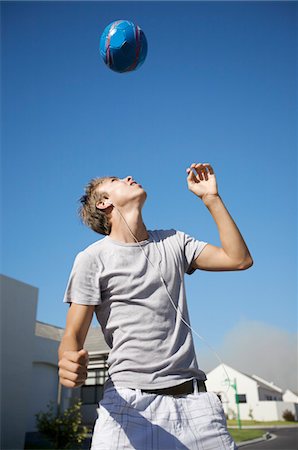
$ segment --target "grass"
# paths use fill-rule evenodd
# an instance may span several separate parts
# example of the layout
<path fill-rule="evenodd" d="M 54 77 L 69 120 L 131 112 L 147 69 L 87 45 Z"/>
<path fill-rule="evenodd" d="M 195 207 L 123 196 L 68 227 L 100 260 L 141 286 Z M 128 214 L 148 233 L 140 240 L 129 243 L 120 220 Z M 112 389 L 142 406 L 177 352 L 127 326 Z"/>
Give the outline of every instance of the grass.
<path fill-rule="evenodd" d="M 241 420 L 241 424 L 244 426 L 261 426 L 259 427 L 266 426 L 276 426 L 274 425 L 298 426 L 298 422 L 287 421 L 281 420 L 283 421 L 263 421 L 245 420 Z M 228 427 L 229 426 L 238 426 L 238 421 L 236 420 L 227 420 Z"/>
<path fill-rule="evenodd" d="M 235 441 L 236 442 L 241 442 L 245 441 L 262 437 L 265 433 L 265 431 L 264 430 L 254 429 L 246 429 L 242 430 L 234 429 L 229 429 L 229 432 Z"/>

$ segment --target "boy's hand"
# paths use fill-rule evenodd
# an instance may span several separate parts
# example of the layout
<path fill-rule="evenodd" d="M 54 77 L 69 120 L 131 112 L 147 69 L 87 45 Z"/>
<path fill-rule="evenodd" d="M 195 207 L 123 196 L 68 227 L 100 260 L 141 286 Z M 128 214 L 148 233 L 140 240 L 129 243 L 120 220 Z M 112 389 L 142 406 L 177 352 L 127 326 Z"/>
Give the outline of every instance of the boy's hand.
<path fill-rule="evenodd" d="M 187 181 L 189 190 L 203 200 L 214 196 L 218 196 L 218 191 L 216 179 L 213 169 L 210 164 L 206 163 L 199 163 L 197 164 L 193 163 L 186 171 L 188 174 Z"/>
<path fill-rule="evenodd" d="M 87 378 L 87 368 L 89 360 L 88 353 L 86 350 L 82 349 L 79 351 L 64 351 L 62 357 L 59 361 L 58 365 L 59 367 L 59 371 L 60 383 L 64 386 L 70 388 L 76 388 L 84 384 L 84 383 Z"/>

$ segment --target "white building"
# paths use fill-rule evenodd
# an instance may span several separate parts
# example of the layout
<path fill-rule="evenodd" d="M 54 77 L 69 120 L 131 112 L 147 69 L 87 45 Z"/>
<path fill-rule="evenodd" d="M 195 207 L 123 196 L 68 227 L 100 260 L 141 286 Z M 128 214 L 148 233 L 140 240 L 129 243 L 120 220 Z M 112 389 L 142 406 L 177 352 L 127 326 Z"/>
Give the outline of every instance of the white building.
<path fill-rule="evenodd" d="M 283 411 L 288 410 L 292 412 L 296 420 L 298 420 L 298 405 L 297 398 L 287 396 L 283 399 L 283 391 L 272 382 L 269 382 L 255 375 L 247 375 L 227 365 L 221 364 L 207 374 L 207 383 L 206 381 L 207 390 L 216 392 L 222 401 L 226 416 L 230 419 L 237 417 L 236 388 L 237 389 L 240 418 L 244 420 L 269 421 L 282 420 Z"/>
<path fill-rule="evenodd" d="M 283 396 L 283 400 L 286 402 L 290 402 L 297 403 L 298 405 L 298 394 L 294 392 L 289 389 L 288 389 L 284 392 Z"/>
<path fill-rule="evenodd" d="M 26 433 L 37 432 L 35 414 L 41 411 L 47 411 L 47 404 L 51 401 L 60 402 L 62 411 L 70 405 L 73 398 L 81 398 L 83 402 L 82 412 L 84 424 L 92 426 L 96 417 L 97 402 L 101 398 L 102 386 L 107 374 L 106 361 L 109 349 L 104 341 L 103 336 L 99 327 L 90 327 L 84 347 L 89 351 L 90 363 L 88 369 L 88 378 L 85 385 L 77 389 L 70 389 L 60 386 L 58 378 L 58 348 L 64 332 L 62 328 L 36 321 L 36 315 L 38 296 L 38 289 L 29 285 L 0 274 L 1 310 L 1 438 L 0 446 L 1 450 L 20 450 L 24 448 Z"/>

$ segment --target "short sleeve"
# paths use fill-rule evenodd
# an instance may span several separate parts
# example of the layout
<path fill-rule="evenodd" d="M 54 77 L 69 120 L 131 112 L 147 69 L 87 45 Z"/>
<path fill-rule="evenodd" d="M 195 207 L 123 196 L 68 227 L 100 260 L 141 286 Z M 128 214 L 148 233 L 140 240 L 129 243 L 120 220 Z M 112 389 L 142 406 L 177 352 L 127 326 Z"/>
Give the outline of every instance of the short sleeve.
<path fill-rule="evenodd" d="M 177 231 L 177 236 L 180 242 L 182 248 L 184 259 L 184 272 L 190 275 L 196 270 L 192 268 L 191 269 L 191 265 L 196 258 L 197 258 L 208 243 L 203 241 L 198 240 L 180 231 Z"/>
<path fill-rule="evenodd" d="M 68 282 L 63 301 L 65 303 L 76 303 L 84 305 L 98 305 L 101 303 L 100 286 L 100 279 L 97 259 L 85 252 L 80 252 L 75 259 Z"/>

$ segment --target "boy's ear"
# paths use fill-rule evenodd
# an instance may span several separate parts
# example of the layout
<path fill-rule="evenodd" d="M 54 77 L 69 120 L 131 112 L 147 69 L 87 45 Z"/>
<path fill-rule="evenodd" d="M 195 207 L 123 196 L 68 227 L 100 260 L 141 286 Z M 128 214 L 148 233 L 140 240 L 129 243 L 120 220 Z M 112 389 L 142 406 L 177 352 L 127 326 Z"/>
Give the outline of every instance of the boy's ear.
<path fill-rule="evenodd" d="M 106 200 L 99 202 L 96 203 L 96 208 L 101 210 L 105 210 L 111 206 L 113 206 L 113 205 L 107 198 Z"/>

